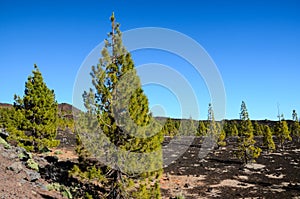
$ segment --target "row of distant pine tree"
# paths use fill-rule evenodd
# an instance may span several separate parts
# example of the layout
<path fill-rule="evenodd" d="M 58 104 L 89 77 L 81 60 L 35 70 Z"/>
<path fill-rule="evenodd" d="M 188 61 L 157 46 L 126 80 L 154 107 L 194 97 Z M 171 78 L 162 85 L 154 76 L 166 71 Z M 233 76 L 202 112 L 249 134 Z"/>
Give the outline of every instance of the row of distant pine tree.
<path fill-rule="evenodd" d="M 215 140 L 218 147 L 226 145 L 225 138 L 231 136 L 237 137 L 238 151 L 236 156 L 246 163 L 250 160 L 259 157 L 262 150 L 256 143 L 254 136 L 262 137 L 262 148 L 265 148 L 268 152 L 276 150 L 276 146 L 273 137 L 276 137 L 279 143 L 278 146 L 283 148 L 285 141 L 291 141 L 293 136 L 299 141 L 300 135 L 300 129 L 299 120 L 296 111 L 293 109 L 292 116 L 293 119 L 289 121 L 289 125 L 282 115 L 278 115 L 279 121 L 270 121 L 266 120 L 259 123 L 256 121 L 250 121 L 249 114 L 244 101 L 242 101 L 240 115 L 240 120 L 233 120 L 215 121 L 213 109 L 210 103 L 208 107 L 208 116 L 207 120 L 196 121 L 191 118 L 188 120 L 183 120 L 167 118 L 163 128 L 163 134 L 171 137 L 176 136 L 212 136 Z"/>

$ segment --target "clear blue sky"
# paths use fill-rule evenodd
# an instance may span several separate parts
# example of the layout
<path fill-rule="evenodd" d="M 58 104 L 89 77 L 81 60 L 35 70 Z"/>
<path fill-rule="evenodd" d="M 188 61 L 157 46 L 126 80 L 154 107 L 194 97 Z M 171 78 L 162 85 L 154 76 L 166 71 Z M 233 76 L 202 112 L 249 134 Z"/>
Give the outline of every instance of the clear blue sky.
<path fill-rule="evenodd" d="M 14 94 L 23 95 L 25 81 L 36 63 L 39 67 L 49 88 L 55 90 L 57 101 L 72 103 L 72 91 L 77 72 L 82 62 L 92 49 L 105 39 L 110 27 L 108 18 L 114 10 L 123 31 L 141 27 L 162 27 L 172 29 L 187 35 L 201 44 L 215 62 L 223 79 L 226 92 L 226 119 L 238 118 L 242 99 L 246 102 L 251 119 L 276 119 L 278 102 L 280 106 L 280 111 L 284 114 L 286 119 L 291 118 L 292 109 L 296 109 L 300 114 L 300 96 L 299 87 L 300 65 L 300 4 L 298 0 L 266 1 L 239 1 L 222 0 L 166 1 L 161 0 L 143 1 L 75 1 L 53 0 L 35 1 L 31 0 L 21 1 L 0 0 L 0 102 L 12 103 Z M 159 88 L 148 86 L 145 90 L 149 95 L 151 105 L 160 104 L 166 109 L 166 115 L 173 117 L 178 117 L 178 113 L 174 112 L 178 107 L 169 107 L 171 99 L 167 100 L 171 95 Z M 167 64 L 172 67 L 179 68 L 178 64 L 184 64 L 182 60 L 175 63 L 175 57 L 158 52 L 156 57 L 146 52 L 141 60 L 139 53 L 133 53 L 136 60 L 137 65 L 152 62 Z M 207 108 L 210 98 L 205 87 L 201 86 L 203 95 L 199 94 L 200 119 L 207 119 Z M 155 97 L 154 92 L 165 93 Z M 200 79 L 198 83 L 205 85 Z M 191 80 L 193 86 L 195 81 Z"/>

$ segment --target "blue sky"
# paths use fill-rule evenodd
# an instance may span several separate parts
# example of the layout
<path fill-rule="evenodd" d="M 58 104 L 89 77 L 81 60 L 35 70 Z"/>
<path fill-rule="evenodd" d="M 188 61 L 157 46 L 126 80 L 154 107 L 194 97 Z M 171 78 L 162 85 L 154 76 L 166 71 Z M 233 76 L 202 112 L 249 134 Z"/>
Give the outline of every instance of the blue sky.
<path fill-rule="evenodd" d="M 106 38 L 106 33 L 110 30 L 109 17 L 114 10 L 122 31 L 143 27 L 160 27 L 172 29 L 182 33 L 194 39 L 206 50 L 217 66 L 223 80 L 226 93 L 226 119 L 238 118 L 242 99 L 246 102 L 251 119 L 276 119 L 278 104 L 286 119 L 290 119 L 293 108 L 300 112 L 300 94 L 299 90 L 300 58 L 300 4 L 297 0 L 267 1 L 223 1 L 219 0 L 203 1 L 199 0 L 189 1 L 129 1 L 60 1 L 56 0 L 34 1 L 18 1 L 0 0 L 0 65 L 1 69 L 0 78 L 0 102 L 12 103 L 14 94 L 23 95 L 25 81 L 36 63 L 39 67 L 49 88 L 55 90 L 57 101 L 72 103 L 72 95 L 74 82 L 78 71 L 86 56 L 101 42 Z M 197 92 L 200 114 L 196 115 L 191 114 L 194 118 L 207 119 L 207 108 L 210 101 L 209 93 L 201 76 L 194 79 L 192 70 L 182 70 L 190 66 L 184 60 L 168 53 L 148 50 L 144 52 L 136 52 L 132 54 L 137 65 L 154 62 L 165 64 L 177 70 L 185 76 Z M 174 95 L 164 88 L 151 86 L 145 86 L 145 92 L 149 97 L 151 106 L 158 112 L 163 107 L 167 116 L 180 117 L 180 112 Z"/>

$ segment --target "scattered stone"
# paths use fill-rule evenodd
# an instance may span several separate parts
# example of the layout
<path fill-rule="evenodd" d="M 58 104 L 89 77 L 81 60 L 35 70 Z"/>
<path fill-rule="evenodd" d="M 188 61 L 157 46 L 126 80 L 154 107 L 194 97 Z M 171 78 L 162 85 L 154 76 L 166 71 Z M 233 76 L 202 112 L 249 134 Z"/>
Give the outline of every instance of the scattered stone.
<path fill-rule="evenodd" d="M 265 168 L 265 165 L 254 163 L 248 163 L 250 164 L 246 164 L 245 167 L 245 168 L 257 170 Z"/>
<path fill-rule="evenodd" d="M 22 163 L 20 162 L 15 162 L 13 163 L 9 166 L 6 168 L 16 173 L 20 173 L 23 169 Z"/>
<path fill-rule="evenodd" d="M 186 183 L 184 185 L 185 188 L 189 188 L 190 186 L 190 184 Z"/>
<path fill-rule="evenodd" d="M 213 188 L 211 187 L 210 186 L 207 190 L 207 192 L 212 192 Z"/>
<path fill-rule="evenodd" d="M 39 173 L 34 171 L 26 171 L 27 176 L 26 177 L 25 179 L 31 182 L 34 182 L 40 179 L 41 177 Z"/>

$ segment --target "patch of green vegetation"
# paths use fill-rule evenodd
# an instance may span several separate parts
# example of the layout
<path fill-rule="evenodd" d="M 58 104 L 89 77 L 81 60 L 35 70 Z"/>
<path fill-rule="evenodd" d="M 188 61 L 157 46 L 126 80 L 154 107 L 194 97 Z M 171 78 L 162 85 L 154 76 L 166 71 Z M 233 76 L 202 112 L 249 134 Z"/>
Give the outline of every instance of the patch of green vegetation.
<path fill-rule="evenodd" d="M 1 136 L 0 139 L 0 144 L 3 144 L 5 149 L 8 149 L 12 147 L 5 141 L 7 140 L 4 140 Z"/>
<path fill-rule="evenodd" d="M 92 195 L 90 195 L 90 194 L 86 192 L 84 198 L 87 199 L 93 199 Z"/>
<path fill-rule="evenodd" d="M 81 179 L 87 179 L 92 181 L 93 180 L 97 180 L 101 182 L 105 182 L 106 180 L 103 174 L 102 175 L 102 170 L 93 166 L 92 167 L 88 167 L 86 171 L 81 171 L 81 170 L 77 165 L 73 165 L 75 166 L 69 171 L 69 175 L 73 177 L 79 177 Z"/>
<path fill-rule="evenodd" d="M 69 189 L 70 188 L 68 188 L 63 185 L 58 184 L 60 183 L 53 183 L 49 184 L 45 187 L 50 191 L 54 190 L 60 192 L 63 196 L 69 198 L 67 199 L 72 199 L 73 197 Z"/>
<path fill-rule="evenodd" d="M 178 195 L 174 198 L 177 199 L 185 199 L 184 195 L 180 194 L 181 195 Z"/>
<path fill-rule="evenodd" d="M 28 159 L 26 163 L 26 166 L 31 169 L 34 170 L 39 171 L 39 167 L 38 163 L 37 163 L 32 159 Z"/>
<path fill-rule="evenodd" d="M 63 154 L 63 152 L 59 150 L 58 150 L 54 152 L 55 155 L 59 155 Z"/>

